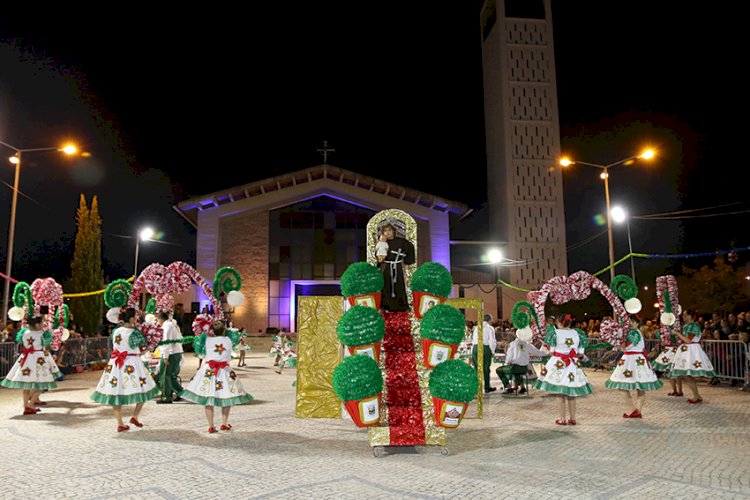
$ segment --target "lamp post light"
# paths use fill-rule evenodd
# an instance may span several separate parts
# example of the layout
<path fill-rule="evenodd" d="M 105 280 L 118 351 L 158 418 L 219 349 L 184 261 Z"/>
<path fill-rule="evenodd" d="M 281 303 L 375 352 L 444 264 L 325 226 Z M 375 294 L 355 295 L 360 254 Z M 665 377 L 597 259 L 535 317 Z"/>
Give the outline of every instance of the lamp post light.
<path fill-rule="evenodd" d="M 629 222 L 630 218 L 627 213 L 623 208 L 619 206 L 612 207 L 612 217 L 616 223 L 626 222 L 628 241 L 628 245 L 630 257 L 631 271 L 631 276 L 634 282 L 638 283 L 637 282 L 635 277 L 634 262 L 633 256 L 631 236 Z"/>
<path fill-rule="evenodd" d="M 138 231 L 136 238 L 135 258 L 134 271 L 134 279 L 137 278 L 138 261 L 139 253 L 139 244 L 140 240 L 147 241 L 151 239 L 154 235 L 154 230 L 149 227 L 145 227 Z"/>
<path fill-rule="evenodd" d="M 9 158 L 9 162 L 15 166 L 15 170 L 8 239 L 3 298 L 3 309 L 2 316 L 6 322 L 9 302 L 10 288 L 10 281 L 12 269 L 17 201 L 19 186 L 20 173 L 23 153 L 27 153 L 51 151 L 59 151 L 69 156 L 74 155 L 78 150 L 75 145 L 69 144 L 59 147 L 25 148 L 18 148 L 0 140 L 0 145 L 4 146 L 14 151 L 14 155 Z"/>
<path fill-rule="evenodd" d="M 575 164 L 581 164 L 597 168 L 602 170 L 600 177 L 604 180 L 607 221 L 609 253 L 610 271 L 611 280 L 613 280 L 615 275 L 614 264 L 614 253 L 612 229 L 612 219 L 610 205 L 610 198 L 608 180 L 608 170 L 619 165 L 630 165 L 639 159 L 644 159 L 649 160 L 655 157 L 656 152 L 652 149 L 646 149 L 639 155 L 628 157 L 606 165 L 591 163 L 578 160 L 573 160 L 567 157 L 563 157 L 559 162 L 561 166 L 566 167 Z"/>
<path fill-rule="evenodd" d="M 494 285 L 496 287 L 495 292 L 497 304 L 495 316 L 498 320 L 499 316 L 498 312 L 501 310 L 501 302 L 502 296 L 497 282 L 499 277 L 498 268 L 498 264 L 503 260 L 503 256 L 501 251 L 497 248 L 493 248 L 488 251 L 487 257 L 491 264 L 493 265 Z M 483 318 L 479 318 L 480 323 Z"/>

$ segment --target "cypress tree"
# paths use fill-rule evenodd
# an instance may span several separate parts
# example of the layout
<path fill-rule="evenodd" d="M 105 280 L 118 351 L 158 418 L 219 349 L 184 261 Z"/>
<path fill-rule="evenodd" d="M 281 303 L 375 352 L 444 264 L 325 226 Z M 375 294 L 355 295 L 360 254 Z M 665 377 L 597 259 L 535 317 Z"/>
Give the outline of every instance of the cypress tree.
<path fill-rule="evenodd" d="M 97 196 L 93 197 L 91 207 L 87 206 L 85 197 L 82 193 L 76 215 L 77 228 L 73 261 L 71 265 L 72 269 L 71 285 L 74 293 L 95 291 L 103 289 L 104 285 L 101 254 L 101 218 L 99 214 Z M 101 294 L 83 297 L 72 298 L 69 305 L 75 321 L 85 335 L 92 335 L 97 331 L 101 324 L 103 313 L 103 298 Z"/>

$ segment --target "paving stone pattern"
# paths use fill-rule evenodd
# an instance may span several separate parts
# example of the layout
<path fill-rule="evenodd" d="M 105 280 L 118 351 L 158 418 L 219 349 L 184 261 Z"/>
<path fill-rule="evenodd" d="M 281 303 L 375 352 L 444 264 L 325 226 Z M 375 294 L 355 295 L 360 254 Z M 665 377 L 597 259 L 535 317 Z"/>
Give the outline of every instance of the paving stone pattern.
<path fill-rule="evenodd" d="M 21 416 L 20 391 L 0 388 L 0 444 L 4 458 L 0 476 L 0 499 L 53 498 L 102 499 L 334 498 L 338 499 L 387 498 L 531 498 L 535 499 L 702 498 L 750 498 L 750 394 L 728 386 L 699 386 L 705 401 L 702 405 L 688 405 L 685 398 L 667 397 L 668 385 L 647 397 L 643 420 L 623 420 L 622 395 L 603 386 L 608 373 L 588 371 L 595 393 L 578 401 L 578 426 L 555 426 L 556 400 L 537 390 L 529 397 L 505 397 L 496 392 L 485 398 L 484 419 L 466 419 L 458 429 L 448 431 L 448 457 L 437 447 L 387 447 L 383 456 L 374 459 L 366 429 L 359 429 L 346 417 L 339 420 L 294 418 L 295 369 L 285 369 L 282 375 L 276 374 L 267 353 L 250 352 L 244 368 L 234 368 L 256 400 L 231 410 L 232 431 L 208 434 L 202 407 L 184 401 L 165 406 L 147 402 L 141 417 L 146 426 L 118 434 L 111 410 L 88 399 L 102 372 L 88 372 L 69 376 L 58 388 L 43 395 L 48 404 L 39 415 Z M 183 382 L 195 372 L 198 362 L 190 353 L 182 370 Z M 123 410 L 129 420 L 133 407 Z M 500 385 L 493 370 L 493 384 Z"/>

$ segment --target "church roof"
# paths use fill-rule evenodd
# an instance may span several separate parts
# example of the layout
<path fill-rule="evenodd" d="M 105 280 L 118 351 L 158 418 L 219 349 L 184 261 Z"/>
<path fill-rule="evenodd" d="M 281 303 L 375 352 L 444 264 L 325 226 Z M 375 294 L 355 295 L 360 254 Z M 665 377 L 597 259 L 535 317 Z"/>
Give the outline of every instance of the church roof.
<path fill-rule="evenodd" d="M 468 205 L 446 199 L 420 191 L 329 165 L 319 165 L 310 168 L 245 184 L 220 191 L 187 199 L 172 207 L 192 224 L 197 227 L 198 213 L 203 210 L 228 204 L 307 183 L 311 183 L 323 179 L 330 180 L 369 192 L 379 194 L 434 210 L 441 213 L 454 213 L 462 215 L 468 211 Z"/>

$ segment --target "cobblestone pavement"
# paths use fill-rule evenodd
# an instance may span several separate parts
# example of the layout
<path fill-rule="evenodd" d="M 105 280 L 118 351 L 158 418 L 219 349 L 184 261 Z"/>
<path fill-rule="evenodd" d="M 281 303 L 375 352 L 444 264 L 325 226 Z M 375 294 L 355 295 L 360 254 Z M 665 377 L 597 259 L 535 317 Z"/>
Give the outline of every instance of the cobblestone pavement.
<path fill-rule="evenodd" d="M 735 388 L 700 385 L 705 404 L 688 406 L 685 398 L 667 397 L 668 385 L 647 398 L 643 420 L 624 420 L 620 393 L 603 388 L 607 373 L 588 371 L 595 393 L 578 401 L 578 426 L 554 426 L 556 400 L 536 390 L 531 397 L 505 397 L 496 392 L 485 399 L 484 419 L 466 419 L 458 429 L 448 431 L 449 456 L 442 456 L 438 447 L 390 448 L 381 458 L 373 458 L 366 430 L 355 427 L 350 420 L 302 419 L 294 418 L 294 368 L 277 375 L 266 353 L 249 353 L 246 368 L 235 368 L 254 402 L 231 409 L 232 431 L 209 435 L 202 407 L 184 402 L 167 405 L 147 403 L 141 416 L 145 427 L 118 434 L 111 409 L 94 403 L 88 398 L 102 372 L 74 374 L 41 398 L 49 403 L 38 415 L 22 416 L 19 390 L 0 389 L 0 444 L 4 458 L 0 476 L 0 499 L 51 498 L 102 499 L 320 498 L 353 499 L 387 496 L 393 498 L 604 498 L 750 498 L 750 425 L 750 395 Z M 197 363 L 190 353 L 182 372 L 184 381 L 195 372 Z M 129 419 L 132 406 L 124 411 Z"/>

